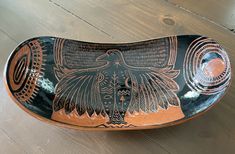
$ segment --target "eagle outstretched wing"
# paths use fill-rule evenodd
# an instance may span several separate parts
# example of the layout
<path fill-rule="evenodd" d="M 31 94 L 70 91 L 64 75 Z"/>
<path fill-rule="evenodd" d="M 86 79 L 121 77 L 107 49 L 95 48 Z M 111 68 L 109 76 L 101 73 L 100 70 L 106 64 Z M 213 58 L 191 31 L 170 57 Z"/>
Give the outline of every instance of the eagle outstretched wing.
<path fill-rule="evenodd" d="M 109 49 L 118 48 L 114 51 L 120 60 L 124 62 L 115 64 L 125 67 L 129 73 L 131 91 L 132 95 L 127 109 L 131 114 L 135 111 L 156 112 L 159 108 L 166 109 L 171 105 L 179 106 L 180 102 L 178 97 L 175 92 L 179 89 L 178 84 L 173 80 L 179 75 L 179 70 L 175 70 L 174 67 L 177 55 L 177 37 L 169 37 L 140 43 L 115 45 L 116 44 L 107 44 L 99 45 L 90 43 L 73 41 L 72 40 L 56 39 L 54 44 L 54 55 L 55 65 L 54 69 L 56 77 L 58 80 L 55 90 L 55 97 L 53 107 L 54 111 L 57 111 L 63 108 L 67 114 L 76 109 L 80 116 L 86 112 L 91 116 L 93 113 L 105 115 L 105 110 L 101 98 L 99 88 L 99 74 L 102 68 L 108 61 L 97 61 L 97 57 L 107 54 Z M 125 81 L 129 81 L 126 78 Z"/>
<path fill-rule="evenodd" d="M 180 102 L 178 97 L 175 92 L 179 90 L 179 86 L 178 85 L 173 79 L 178 76 L 179 72 L 178 70 L 173 70 L 173 66 L 171 64 L 170 66 L 157 70 L 157 71 L 149 69 L 143 70 L 132 70 L 129 72 L 131 77 L 132 89 L 132 97 L 129 106 L 128 111 L 131 113 L 135 112 L 134 111 L 138 112 L 142 111 L 147 113 L 150 112 L 156 112 L 160 106 L 163 109 L 167 109 L 170 105 L 177 106 L 179 106 Z"/>
<path fill-rule="evenodd" d="M 98 72 L 94 70 L 88 72 L 84 71 L 80 71 L 76 71 L 70 72 L 66 74 L 65 71 L 63 77 L 60 81 L 56 86 L 55 90 L 55 98 L 53 102 L 54 111 L 57 111 L 63 108 L 67 114 L 73 111 L 75 108 L 79 115 L 83 115 L 86 111 L 90 116 L 95 112 L 97 115 L 101 113 L 104 116 L 104 112 L 103 105 L 100 99 L 98 84 L 97 79 L 98 81 Z"/>

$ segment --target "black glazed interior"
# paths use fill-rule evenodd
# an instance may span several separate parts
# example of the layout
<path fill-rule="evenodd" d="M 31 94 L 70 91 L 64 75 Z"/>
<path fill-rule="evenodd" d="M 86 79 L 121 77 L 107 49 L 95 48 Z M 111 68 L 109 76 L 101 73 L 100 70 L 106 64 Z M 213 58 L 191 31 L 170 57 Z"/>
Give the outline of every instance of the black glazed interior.
<path fill-rule="evenodd" d="M 87 112 L 91 117 L 93 113 L 107 115 L 110 117 L 109 123 L 118 125 L 125 124 L 124 117 L 127 111 L 131 113 L 135 111 L 154 112 L 159 108 L 167 110 L 169 106 L 180 106 L 184 116 L 182 119 L 187 119 L 194 116 L 210 107 L 220 99 L 224 94 L 229 85 L 231 77 L 231 70 L 229 60 L 227 54 L 221 46 L 213 40 L 206 37 L 195 35 L 180 36 L 163 38 L 132 43 L 113 44 L 95 43 L 91 43 L 59 38 L 53 37 L 39 37 L 30 39 L 20 44 L 13 52 L 9 58 L 6 68 L 5 75 L 8 88 L 17 101 L 22 104 L 25 108 L 40 116 L 51 119 L 53 112 L 63 109 L 69 114 L 72 110 L 76 109 L 79 115 Z M 101 93 L 101 89 L 107 87 L 103 79 L 112 80 L 111 76 L 118 72 L 126 72 L 115 75 L 119 78 L 123 77 L 125 79 L 117 79 L 117 91 L 121 93 L 116 95 L 108 101 L 120 100 L 116 107 L 113 105 L 102 108 L 99 106 L 105 106 L 106 93 L 98 94 L 101 100 L 92 100 L 91 91 L 95 91 L 94 86 L 87 80 L 102 80 L 98 87 Z M 220 74 L 216 76 L 209 76 L 203 73 L 203 67 L 212 65 L 205 65 L 212 60 L 215 60 L 222 69 Z M 76 93 L 81 98 L 86 97 L 83 93 L 87 93 L 88 103 L 80 103 L 76 100 L 69 99 L 70 93 L 66 91 L 76 90 L 80 86 L 86 90 Z M 162 98 L 163 103 L 157 102 L 158 108 L 148 107 L 145 103 L 152 102 L 153 96 Z M 135 82 L 137 82 L 137 89 L 140 89 L 140 85 L 149 84 L 143 91 L 141 96 L 141 89 L 137 92 L 133 91 Z M 135 107 L 133 94 L 143 100 L 138 102 L 141 107 Z M 173 102 L 163 98 L 164 92 L 168 93 Z M 155 87 L 159 86 L 160 88 L 153 89 L 153 84 L 150 79 L 156 80 Z M 85 81 L 76 79 L 83 76 L 89 76 Z M 76 85 L 75 87 L 66 89 L 65 83 L 71 86 Z M 154 77 L 147 78 L 152 72 L 156 72 Z M 160 95 L 157 90 L 163 91 L 163 94 Z M 171 53 L 173 49 L 176 51 L 175 55 Z M 119 102 L 124 102 L 122 108 Z M 98 75 L 97 70 L 103 72 Z M 140 81 L 143 77 L 147 81 Z M 130 94 L 122 94 L 123 91 Z M 97 74 L 93 75 L 95 69 Z M 117 65 L 113 62 L 120 62 Z M 115 111 L 119 111 L 116 115 Z M 20 52 L 24 53 L 21 56 Z"/>

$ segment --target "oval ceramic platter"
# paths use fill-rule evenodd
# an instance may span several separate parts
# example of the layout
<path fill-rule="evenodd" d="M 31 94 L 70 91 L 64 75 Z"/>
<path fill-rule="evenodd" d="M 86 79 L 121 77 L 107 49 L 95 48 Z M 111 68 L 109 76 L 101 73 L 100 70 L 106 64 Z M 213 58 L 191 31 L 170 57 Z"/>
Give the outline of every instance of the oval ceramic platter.
<path fill-rule="evenodd" d="M 115 44 L 95 43 L 84 42 L 54 37 L 39 37 L 30 39 L 20 44 L 12 53 L 9 58 L 5 68 L 5 82 L 9 93 L 18 105 L 25 111 L 37 118 L 50 123 L 70 128 L 85 129 L 121 130 L 134 129 L 157 128 L 177 124 L 185 121 L 205 111 L 215 104 L 224 94 L 229 85 L 231 77 L 231 69 L 229 59 L 224 49 L 212 39 L 206 37 L 194 35 L 186 35 L 184 36 L 174 36 L 139 42 Z"/>

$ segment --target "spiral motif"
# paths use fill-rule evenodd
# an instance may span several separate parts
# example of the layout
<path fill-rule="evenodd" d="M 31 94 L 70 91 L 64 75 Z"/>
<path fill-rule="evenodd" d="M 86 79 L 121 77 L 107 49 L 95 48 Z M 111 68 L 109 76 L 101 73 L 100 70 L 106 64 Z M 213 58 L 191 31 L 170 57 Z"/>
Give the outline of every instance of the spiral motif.
<path fill-rule="evenodd" d="M 184 61 L 184 69 L 183 69 L 185 81 L 190 89 L 206 95 L 212 95 L 222 91 L 223 89 L 224 91 L 229 84 L 229 83 L 231 76 L 231 69 L 229 60 L 228 56 L 223 48 L 217 43 L 213 40 L 209 38 L 204 37 L 200 37 L 200 38 L 194 40 L 189 46 L 186 52 L 185 58 Z"/>

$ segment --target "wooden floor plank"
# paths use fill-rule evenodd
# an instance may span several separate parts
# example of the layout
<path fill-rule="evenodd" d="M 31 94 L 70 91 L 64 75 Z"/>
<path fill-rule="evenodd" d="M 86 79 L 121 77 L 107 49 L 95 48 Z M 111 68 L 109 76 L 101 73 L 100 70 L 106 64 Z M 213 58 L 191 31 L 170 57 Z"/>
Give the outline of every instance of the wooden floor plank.
<path fill-rule="evenodd" d="M 196 0 L 198 1 L 192 0 L 168 0 L 168 1 L 193 13 L 195 13 L 204 18 L 206 18 L 212 22 L 218 23 L 218 24 L 227 28 L 235 32 L 235 9 L 234 11 L 235 5 L 235 1 L 233 0 L 219 0 L 221 1 L 213 0 L 207 0 L 206 4 L 204 0 Z"/>
<path fill-rule="evenodd" d="M 15 140 L 10 137 L 4 130 L 0 129 L 0 143 L 1 147 L 0 149 L 0 153 L 6 153 L 6 151 L 9 153 L 15 153 L 22 154 L 27 153 L 27 151 L 18 145 Z"/>
<path fill-rule="evenodd" d="M 0 4 L 0 17 L 1 21 L 0 24 L 0 28 L 9 34 L 13 38 L 20 42 L 26 39 L 37 36 L 50 36 L 67 37 L 73 39 L 78 39 L 83 40 L 107 42 L 111 39 L 109 36 L 99 31 L 93 27 L 71 15 L 65 11 L 58 8 L 53 5 L 48 0 L 43 0 L 36 2 L 29 0 L 25 0 L 21 1 L 5 1 Z"/>
<path fill-rule="evenodd" d="M 174 5 L 163 0 L 158 1 L 150 0 L 140 1 L 142 0 L 134 0 L 136 1 L 128 0 L 126 1 L 122 0 L 118 0 L 114 2 L 107 0 L 79 0 L 81 1 L 71 0 L 71 3 L 69 3 L 65 0 L 50 0 L 55 4 L 66 10 L 70 10 L 71 13 L 83 18 L 83 19 L 102 30 L 105 31 L 114 37 L 121 41 L 137 41 L 141 39 L 147 39 L 170 35 L 181 34 L 200 34 L 212 36 L 213 38 L 222 40 L 230 34 L 230 32 L 207 21 L 189 13 L 179 8 Z"/>

